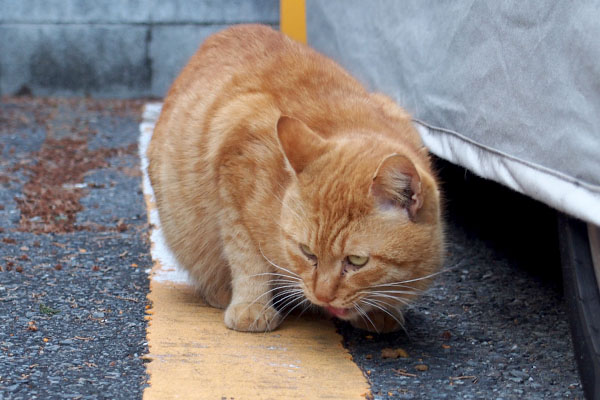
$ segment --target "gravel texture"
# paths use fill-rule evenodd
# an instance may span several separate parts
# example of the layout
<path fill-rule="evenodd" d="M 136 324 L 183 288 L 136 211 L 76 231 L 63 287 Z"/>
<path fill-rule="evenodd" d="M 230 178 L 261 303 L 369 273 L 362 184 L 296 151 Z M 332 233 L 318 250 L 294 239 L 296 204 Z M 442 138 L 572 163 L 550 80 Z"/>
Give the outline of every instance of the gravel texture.
<path fill-rule="evenodd" d="M 148 351 L 145 337 L 148 282 L 145 270 L 151 265 L 145 212 L 136 149 L 141 102 L 80 99 L 61 100 L 51 99 L 4 98 L 0 103 L 0 345 L 0 399 L 140 399 L 146 380 L 143 355 Z M 371 335 L 338 322 L 345 344 L 370 381 L 375 399 L 510 399 L 583 398 L 572 352 L 553 234 L 553 213 L 533 202 L 442 163 L 442 177 L 447 188 L 448 244 L 446 271 L 438 277 L 434 286 L 406 312 L 407 333 Z"/>
<path fill-rule="evenodd" d="M 83 100 L 25 99 L 3 98 L 0 104 L 0 318 L 0 399 L 51 399 L 55 398 L 92 399 L 140 399 L 146 379 L 143 356 L 147 352 L 145 311 L 148 282 L 145 270 L 150 264 L 145 209 L 137 169 L 136 143 L 141 103 Z M 53 226 L 48 233 L 38 229 L 40 225 Z M 37 196 L 27 195 L 28 184 Z"/>

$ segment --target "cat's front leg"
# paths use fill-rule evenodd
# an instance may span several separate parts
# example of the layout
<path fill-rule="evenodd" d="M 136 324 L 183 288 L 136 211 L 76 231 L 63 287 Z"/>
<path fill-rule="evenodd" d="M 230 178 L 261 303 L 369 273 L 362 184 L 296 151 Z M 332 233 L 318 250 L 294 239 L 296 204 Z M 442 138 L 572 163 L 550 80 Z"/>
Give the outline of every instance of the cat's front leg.
<path fill-rule="evenodd" d="M 252 332 L 264 332 L 273 330 L 277 328 L 281 322 L 281 316 L 270 304 L 266 304 L 255 302 L 241 302 L 239 303 L 233 303 L 225 310 L 225 323 L 228 328 L 239 331 Z"/>
<path fill-rule="evenodd" d="M 281 316 L 272 304 L 273 295 L 269 277 L 270 270 L 269 266 L 254 247 L 246 232 L 238 230 L 234 236 L 224 237 L 224 248 L 231 270 L 232 280 L 231 284 L 232 292 L 231 302 L 225 310 L 224 321 L 228 328 L 239 331 L 258 332 L 270 331 L 276 329 L 281 322 Z"/>
<path fill-rule="evenodd" d="M 266 271 L 261 272 L 249 273 L 249 270 L 259 271 L 259 269 L 249 267 L 247 263 L 243 267 L 231 266 L 238 269 L 237 273 L 233 273 L 232 286 L 232 298 L 231 302 L 225 311 L 224 320 L 226 326 L 231 329 L 239 331 L 256 332 L 261 332 L 270 331 L 276 329 L 281 322 L 281 317 L 279 313 L 272 305 L 272 298 L 271 289 L 267 279 L 263 276 L 255 276 Z"/>
<path fill-rule="evenodd" d="M 224 321 L 228 328 L 239 331 L 259 332 L 270 331 L 278 327 L 281 321 L 281 317 L 279 313 L 272 305 L 272 295 L 270 292 L 271 288 L 267 280 L 262 276 L 257 277 L 252 274 L 247 273 L 248 268 L 247 263 L 244 269 L 233 275 L 232 285 L 233 293 L 232 300 L 225 312 Z M 236 266 L 235 268 L 242 269 Z"/>

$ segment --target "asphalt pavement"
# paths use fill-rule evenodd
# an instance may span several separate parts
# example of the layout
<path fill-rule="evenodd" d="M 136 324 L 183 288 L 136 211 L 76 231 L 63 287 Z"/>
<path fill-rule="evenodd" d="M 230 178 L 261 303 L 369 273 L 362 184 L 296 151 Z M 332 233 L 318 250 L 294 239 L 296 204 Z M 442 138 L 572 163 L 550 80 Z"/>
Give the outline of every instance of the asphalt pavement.
<path fill-rule="evenodd" d="M 146 215 L 136 146 L 143 101 L 36 98 L 2 98 L 0 105 L 0 399 L 140 399 L 148 380 L 144 365 L 146 351 L 147 269 L 151 266 Z M 369 381 L 374 398 L 435 399 L 514 399 L 583 398 L 572 349 L 552 232 L 552 211 L 442 163 L 440 167 L 447 191 L 448 251 L 445 269 L 428 292 L 406 312 L 407 332 L 381 335 L 365 333 L 338 322 L 345 344 Z"/>
<path fill-rule="evenodd" d="M 145 313 L 148 282 L 145 270 L 150 264 L 145 207 L 140 190 L 136 141 L 141 102 L 5 98 L 0 103 L 0 356 L 0 399 L 131 399 L 140 398 L 146 377 L 142 356 L 147 350 L 145 340 Z"/>

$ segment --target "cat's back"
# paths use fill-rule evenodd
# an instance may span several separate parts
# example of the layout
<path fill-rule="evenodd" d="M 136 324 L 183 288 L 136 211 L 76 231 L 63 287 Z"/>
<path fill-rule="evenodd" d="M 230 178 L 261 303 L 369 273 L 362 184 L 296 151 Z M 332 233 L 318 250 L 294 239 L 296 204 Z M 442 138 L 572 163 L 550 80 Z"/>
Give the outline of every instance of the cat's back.
<path fill-rule="evenodd" d="M 238 25 L 226 29 L 207 38 L 186 65 L 171 86 L 165 99 L 162 111 L 155 129 L 148 157 L 160 160 L 167 156 L 165 150 L 188 145 L 182 143 L 187 136 L 202 136 L 207 133 L 207 127 L 216 114 L 233 99 L 245 92 L 261 93 L 266 94 L 270 89 L 266 79 L 269 70 L 281 60 L 299 50 L 299 46 L 279 33 L 268 27 L 260 25 Z"/>
<path fill-rule="evenodd" d="M 244 139 L 237 133 L 231 133 L 235 127 L 252 125 L 254 129 L 272 131 L 280 115 L 294 116 L 323 136 L 334 136 L 352 127 L 365 132 L 372 132 L 408 143 L 413 147 L 420 147 L 420 140 L 410 125 L 408 116 L 390 100 L 380 95 L 370 93 L 334 61 L 264 25 L 237 25 L 226 29 L 207 38 L 176 79 L 169 91 L 154 133 L 148 156 L 151 160 L 150 175 L 154 182 L 160 165 L 171 166 L 177 160 L 203 158 L 198 165 L 215 163 L 217 152 Z M 275 137 L 266 139 L 271 143 Z"/>
<path fill-rule="evenodd" d="M 159 119 L 155 128 L 148 152 L 148 156 L 151 162 L 149 172 L 154 185 L 160 185 L 161 169 L 166 169 L 174 159 L 180 159 L 187 155 L 186 149 L 196 149 L 193 141 L 203 141 L 209 124 L 221 107 L 227 104 L 227 100 L 234 98 L 243 86 L 248 90 L 249 85 L 257 86 L 256 72 L 264 67 L 266 57 L 260 57 L 268 48 L 279 49 L 284 47 L 283 39 L 268 27 L 257 25 L 241 25 L 228 28 L 207 38 L 188 62 L 171 86 L 165 99 Z"/>
<path fill-rule="evenodd" d="M 336 135 L 354 127 L 365 132 L 375 132 L 396 141 L 404 141 L 414 147 L 420 147 L 420 140 L 410 125 L 410 117 L 385 96 L 368 93 L 365 88 L 334 61 L 264 25 L 237 25 L 226 29 L 207 38 L 179 75 L 168 92 L 150 147 L 150 158 L 171 159 L 174 152 L 201 149 L 200 154 L 210 155 L 226 142 L 227 132 L 237 125 L 250 123 L 256 127 L 257 123 L 272 131 L 280 115 L 287 115 L 299 119 L 324 137 Z"/>
<path fill-rule="evenodd" d="M 279 80 L 292 72 L 290 68 L 292 65 L 297 69 L 301 63 L 310 63 L 311 54 L 306 49 L 275 30 L 263 25 L 238 25 L 226 29 L 207 38 L 191 59 L 173 84 L 167 96 L 167 105 L 184 93 L 189 93 L 199 90 L 205 89 L 209 91 L 202 94 L 215 94 L 221 89 L 238 92 L 249 88 L 269 90 L 269 82 L 264 80 L 268 77 L 270 81 Z"/>
<path fill-rule="evenodd" d="M 272 29 L 266 26 L 249 24 L 230 27 L 207 38 L 182 71 L 171 87 L 165 102 L 163 115 L 167 116 L 176 105 L 179 109 L 193 107 L 202 110 L 212 104 L 215 109 L 225 101 L 247 93 L 260 93 L 269 97 L 281 114 L 292 115 L 304 120 L 314 119 L 322 110 L 321 103 L 326 103 L 331 94 L 344 93 L 348 100 L 369 96 L 364 88 L 334 61 Z M 337 103 L 339 99 L 328 103 Z"/>

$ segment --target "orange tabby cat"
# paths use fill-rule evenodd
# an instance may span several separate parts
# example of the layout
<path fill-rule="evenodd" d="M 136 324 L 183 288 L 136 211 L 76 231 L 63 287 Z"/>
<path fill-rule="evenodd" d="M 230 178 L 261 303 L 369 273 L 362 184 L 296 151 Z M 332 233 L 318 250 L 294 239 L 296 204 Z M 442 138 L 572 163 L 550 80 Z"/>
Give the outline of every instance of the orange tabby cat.
<path fill-rule="evenodd" d="M 401 307 L 422 290 L 442 263 L 443 239 L 438 187 L 426 151 L 407 114 L 384 95 L 370 93 L 333 61 L 269 28 L 257 25 L 235 26 L 208 38 L 174 83 L 167 96 L 148 151 L 150 176 L 165 237 L 180 264 L 191 274 L 205 300 L 212 306 L 225 309 L 224 320 L 228 328 L 243 331 L 265 331 L 277 328 L 283 315 L 294 307 L 316 305 L 358 327 L 379 332 L 400 329 L 402 322 Z"/>

